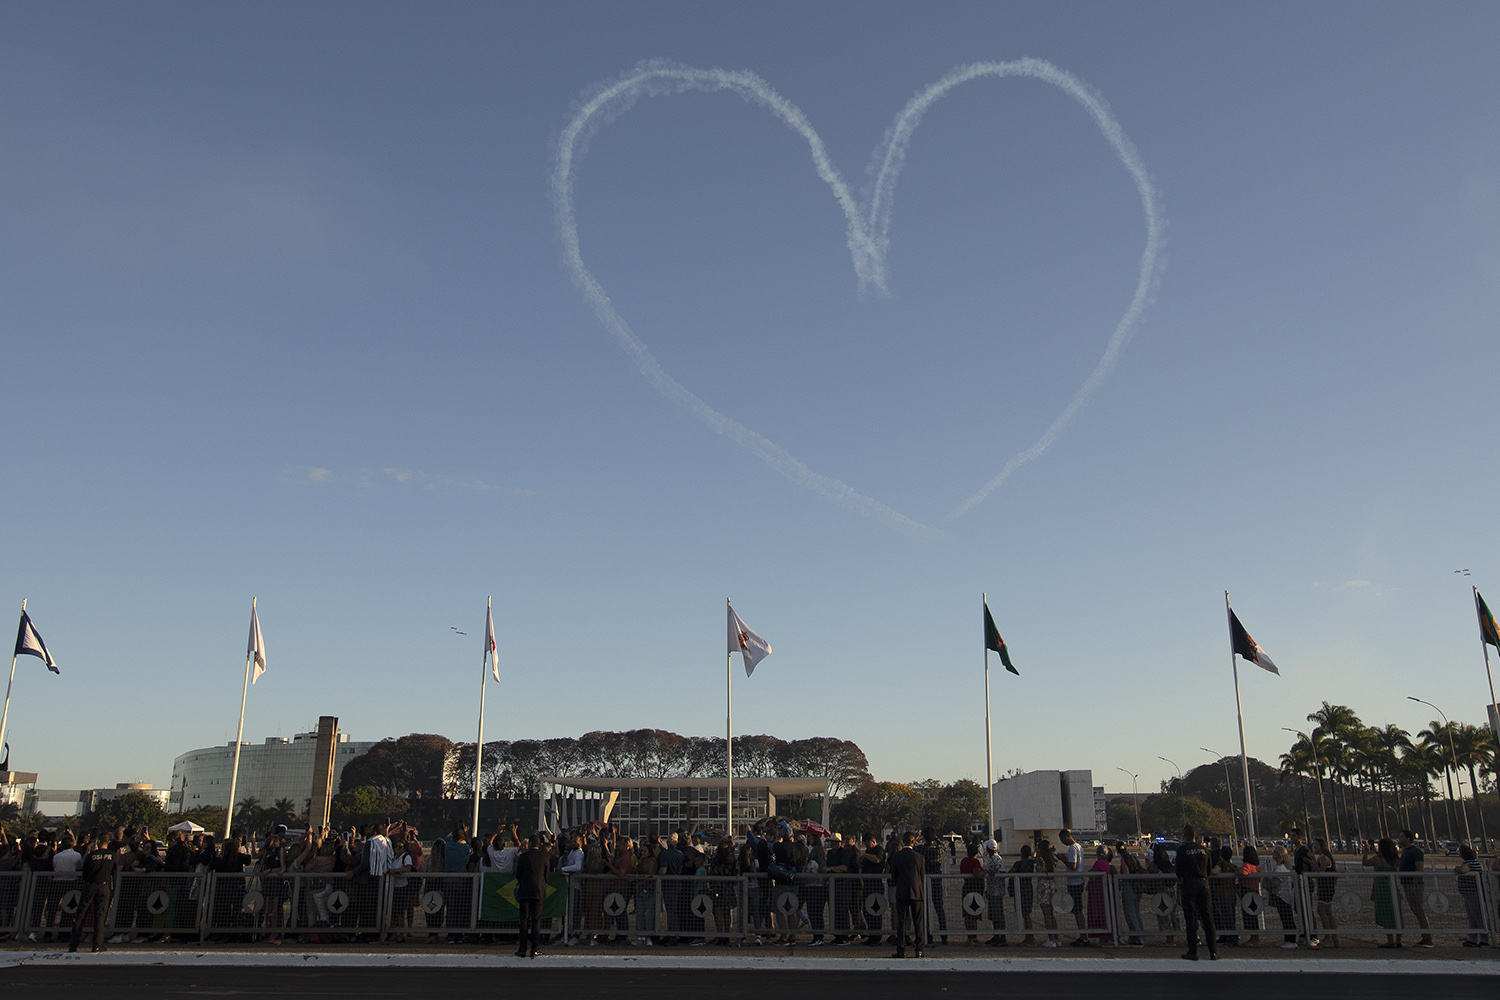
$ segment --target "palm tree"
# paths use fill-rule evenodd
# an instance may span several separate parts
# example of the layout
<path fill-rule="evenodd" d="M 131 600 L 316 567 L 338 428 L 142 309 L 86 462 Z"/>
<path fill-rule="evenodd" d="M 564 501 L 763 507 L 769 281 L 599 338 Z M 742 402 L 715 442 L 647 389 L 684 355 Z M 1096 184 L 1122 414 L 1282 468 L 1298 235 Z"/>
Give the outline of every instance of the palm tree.
<path fill-rule="evenodd" d="M 1375 740 L 1383 758 L 1383 762 L 1391 779 L 1392 796 L 1398 809 L 1398 818 L 1403 818 L 1406 827 L 1411 826 L 1407 805 L 1401 794 L 1400 784 L 1402 756 L 1413 748 L 1413 743 L 1408 733 L 1395 724 L 1388 724 L 1375 730 Z"/>
<path fill-rule="evenodd" d="M 1301 738 L 1299 733 L 1299 739 L 1284 753 L 1280 755 L 1278 782 L 1288 777 L 1297 778 L 1303 806 L 1303 822 L 1310 832 L 1311 825 L 1307 802 L 1305 781 L 1301 780 L 1304 775 L 1315 773 L 1315 765 L 1311 745 L 1305 738 Z"/>
<path fill-rule="evenodd" d="M 271 810 L 273 822 L 280 824 L 289 824 L 296 818 L 297 810 L 295 802 L 288 797 L 282 797 L 274 802 Z"/>
<path fill-rule="evenodd" d="M 1323 732 L 1327 745 L 1319 747 L 1326 765 L 1330 769 L 1336 801 L 1335 812 L 1339 840 L 1343 842 L 1344 816 L 1348 811 L 1347 783 L 1356 773 L 1353 750 L 1363 725 L 1354 710 L 1346 706 L 1331 705 L 1325 700 L 1320 709 L 1307 716 L 1307 721 L 1315 723 L 1315 729 Z M 1343 805 L 1342 811 L 1337 805 L 1341 798 Z"/>
<path fill-rule="evenodd" d="M 1441 744 L 1424 741 L 1416 744 L 1402 756 L 1403 771 L 1413 780 L 1428 816 L 1429 838 L 1436 839 L 1436 827 L 1431 798 L 1431 778 L 1446 772 L 1449 755 Z"/>
<path fill-rule="evenodd" d="M 1455 725 L 1453 732 L 1454 751 L 1459 766 L 1467 768 L 1470 779 L 1470 785 L 1479 815 L 1481 831 L 1481 850 L 1487 850 L 1487 832 L 1483 810 L 1479 804 L 1479 789 L 1477 769 L 1491 763 L 1495 749 L 1495 740 L 1493 734 L 1483 727 L 1460 723 Z"/>
<path fill-rule="evenodd" d="M 1452 727 L 1434 720 L 1429 723 L 1427 728 L 1419 732 L 1420 747 L 1435 748 L 1441 758 L 1443 775 L 1445 779 L 1447 791 L 1449 820 L 1449 839 L 1458 840 L 1458 828 L 1453 806 L 1454 798 L 1453 775 L 1454 760 Z M 1465 828 L 1469 827 L 1467 811 L 1463 807 L 1460 795 L 1460 809 L 1463 809 Z"/>

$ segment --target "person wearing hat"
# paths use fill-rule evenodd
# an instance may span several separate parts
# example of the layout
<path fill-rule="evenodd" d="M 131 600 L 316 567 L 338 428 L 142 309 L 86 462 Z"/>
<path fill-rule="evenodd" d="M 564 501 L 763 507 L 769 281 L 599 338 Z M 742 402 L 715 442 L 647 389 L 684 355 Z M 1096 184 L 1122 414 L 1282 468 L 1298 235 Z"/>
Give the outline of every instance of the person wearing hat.
<path fill-rule="evenodd" d="M 988 916 L 996 933 L 985 943 L 992 946 L 1005 947 L 1008 943 L 1005 933 L 1006 867 L 996 839 L 985 841 L 982 863 L 985 874 L 985 893 Z"/>

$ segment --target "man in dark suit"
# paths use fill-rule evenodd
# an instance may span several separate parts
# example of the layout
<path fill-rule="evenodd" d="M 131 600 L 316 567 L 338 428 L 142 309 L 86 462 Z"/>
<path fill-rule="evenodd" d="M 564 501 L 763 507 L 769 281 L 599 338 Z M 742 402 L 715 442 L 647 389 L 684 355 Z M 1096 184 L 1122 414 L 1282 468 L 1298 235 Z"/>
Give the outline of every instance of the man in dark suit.
<path fill-rule="evenodd" d="M 546 891 L 550 865 L 548 855 L 541 850 L 540 835 L 533 834 L 528 840 L 528 849 L 520 853 L 515 860 L 515 896 L 521 919 L 517 957 L 528 957 L 529 942 L 529 956 L 533 958 L 540 954 L 541 913 Z"/>
<path fill-rule="evenodd" d="M 915 957 L 924 957 L 925 930 L 924 925 L 926 864 L 924 858 L 913 849 L 916 834 L 909 832 L 904 836 L 902 849 L 894 854 L 889 864 L 895 891 L 895 932 L 897 947 L 893 957 L 904 958 L 908 919 L 913 936 Z"/>

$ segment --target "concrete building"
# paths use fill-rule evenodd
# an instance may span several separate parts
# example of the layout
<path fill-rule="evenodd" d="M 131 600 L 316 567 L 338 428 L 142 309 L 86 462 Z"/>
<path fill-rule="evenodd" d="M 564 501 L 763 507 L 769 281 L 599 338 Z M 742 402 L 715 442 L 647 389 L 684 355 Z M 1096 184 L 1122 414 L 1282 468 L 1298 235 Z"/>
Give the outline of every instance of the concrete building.
<path fill-rule="evenodd" d="M 726 793 L 724 779 L 659 779 L 624 777 L 547 777 L 542 780 L 539 823 L 555 831 L 595 820 L 611 822 L 626 835 L 636 838 L 666 834 L 695 826 L 724 830 Z M 777 796 L 819 796 L 822 800 L 822 823 L 828 826 L 830 801 L 826 778 L 736 778 L 734 785 L 734 829 L 738 835 L 760 820 L 776 814 Z"/>
<path fill-rule="evenodd" d="M 49 818 L 68 816 L 79 816 L 94 812 L 104 803 L 129 792 L 142 792 L 155 799 L 164 809 L 168 805 L 168 789 L 156 789 L 149 783 L 119 783 L 111 788 L 85 789 L 48 789 L 35 787 L 35 775 L 31 775 L 31 786 L 25 790 L 24 797 L 20 803 L 23 813 L 36 813 Z"/>
<path fill-rule="evenodd" d="M 1001 832 L 1001 851 L 1014 854 L 1024 844 L 1046 836 L 1056 847 L 1058 830 L 1068 827 L 1081 842 L 1103 836 L 1107 816 L 1103 789 L 1093 785 L 1091 770 L 1038 770 L 1001 778 L 994 786 L 996 821 Z"/>
<path fill-rule="evenodd" d="M 38 777 L 37 773 L 28 772 L 0 771 L 0 805 L 14 805 L 23 811 L 28 794 L 34 790 Z"/>
<path fill-rule="evenodd" d="M 252 796 L 266 807 L 283 798 L 290 799 L 300 812 L 307 807 L 314 785 L 317 756 L 318 732 L 306 732 L 289 737 L 269 737 L 262 744 L 242 743 L 236 797 L 240 802 Z M 224 745 L 188 751 L 174 759 L 169 811 L 180 812 L 204 806 L 228 807 L 234 758 L 234 741 Z M 336 739 L 331 780 L 333 788 L 337 789 L 344 765 L 369 750 L 376 743 L 350 741 L 347 733 L 339 732 Z"/>

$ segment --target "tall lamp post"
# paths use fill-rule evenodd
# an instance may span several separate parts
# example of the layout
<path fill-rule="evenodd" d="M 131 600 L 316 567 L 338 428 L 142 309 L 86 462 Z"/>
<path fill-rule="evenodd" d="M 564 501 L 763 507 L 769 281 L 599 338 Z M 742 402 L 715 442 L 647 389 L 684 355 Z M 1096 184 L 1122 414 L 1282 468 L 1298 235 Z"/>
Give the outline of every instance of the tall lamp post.
<path fill-rule="evenodd" d="M 1226 793 L 1231 806 L 1230 812 L 1232 829 L 1232 840 L 1237 841 L 1238 837 L 1235 814 L 1234 800 L 1229 768 L 1228 759 L 1215 751 L 1205 747 L 1199 747 L 1204 752 L 1208 752 L 1221 762 L 1224 766 L 1226 782 Z"/>
<path fill-rule="evenodd" d="M 1322 812 L 1322 818 L 1325 837 L 1325 844 L 1331 844 L 1326 806 L 1321 779 L 1322 768 L 1316 744 L 1310 734 L 1305 734 L 1298 730 L 1287 727 L 1280 727 L 1285 731 L 1290 732 L 1301 737 L 1307 741 L 1312 752 L 1316 770 L 1320 808 Z"/>
<path fill-rule="evenodd" d="M 1117 769 L 1132 776 L 1132 793 L 1134 802 L 1137 828 L 1137 844 L 1142 840 L 1142 832 L 1140 814 L 1140 801 L 1138 795 L 1137 783 L 1138 775 L 1133 773 L 1122 767 L 1117 766 Z"/>
<path fill-rule="evenodd" d="M 1472 836 L 1467 809 L 1462 800 L 1462 779 L 1459 771 L 1456 753 L 1456 747 L 1453 740 L 1453 727 L 1442 710 L 1429 701 L 1412 696 L 1407 696 L 1409 700 L 1423 704 L 1433 708 L 1442 717 L 1449 736 L 1451 758 L 1453 770 L 1458 783 L 1460 798 L 1460 808 L 1464 815 L 1466 840 L 1472 844 Z M 1476 803 L 1478 802 L 1476 789 Z"/>
<path fill-rule="evenodd" d="M 1179 782 L 1177 793 L 1179 801 L 1180 823 L 1185 826 L 1185 806 L 1183 800 L 1183 790 L 1182 785 L 1183 773 L 1179 765 L 1174 761 L 1168 758 L 1158 755 L 1158 759 L 1168 763 L 1176 769 Z"/>

